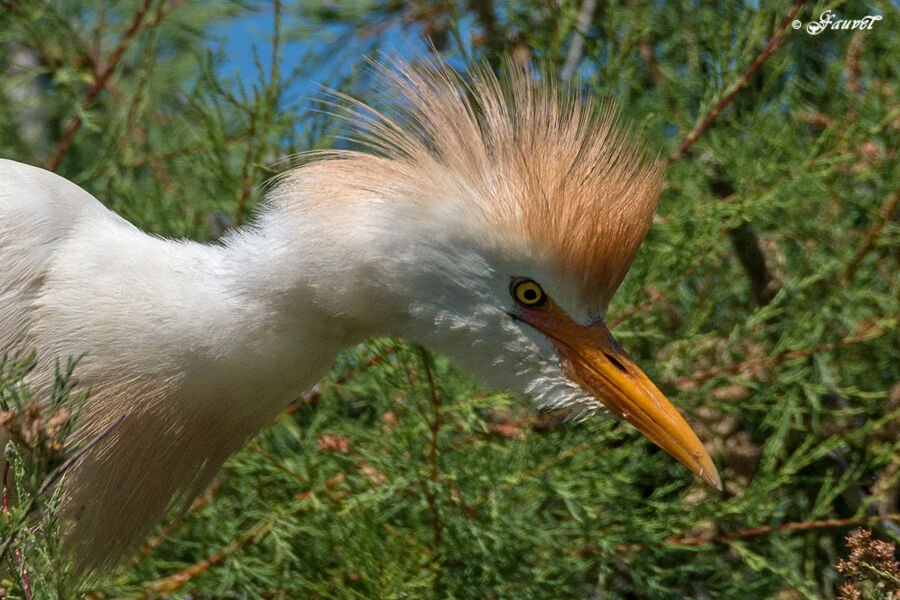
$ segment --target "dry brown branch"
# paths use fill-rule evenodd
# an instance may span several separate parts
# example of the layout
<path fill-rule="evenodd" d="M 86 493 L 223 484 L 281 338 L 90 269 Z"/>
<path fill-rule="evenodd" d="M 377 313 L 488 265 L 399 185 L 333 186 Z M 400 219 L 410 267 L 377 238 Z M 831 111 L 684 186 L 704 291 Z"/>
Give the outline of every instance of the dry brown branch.
<path fill-rule="evenodd" d="M 469 0 L 468 3 L 469 8 L 474 11 L 482 30 L 482 39 L 484 44 L 490 50 L 492 55 L 499 55 L 503 50 L 505 40 L 502 32 L 498 29 L 497 14 L 492 0 Z M 435 20 L 431 15 L 425 18 L 426 25 Z M 435 25 L 431 24 L 430 28 L 437 33 Z M 436 38 L 439 42 L 441 36 L 437 34 Z"/>
<path fill-rule="evenodd" d="M 667 82 L 655 54 L 651 40 L 647 35 L 642 35 L 638 41 L 638 52 L 642 59 L 646 62 L 649 73 L 653 81 L 655 87 L 662 88 L 666 86 Z"/>
<path fill-rule="evenodd" d="M 675 385 L 680 387 L 709 379 L 721 375 L 738 373 L 744 371 L 750 371 L 765 367 L 771 367 L 787 361 L 803 358 L 843 347 L 851 344 L 863 342 L 885 333 L 888 327 L 896 326 L 895 322 L 883 322 L 868 327 L 857 333 L 831 343 L 821 345 L 815 348 L 794 350 L 786 352 L 768 358 L 750 360 L 724 367 L 698 371 L 691 375 L 678 378 L 674 381 Z"/>
<path fill-rule="evenodd" d="M 682 156 L 693 143 L 703 134 L 719 115 L 733 100 L 739 91 L 744 88 L 750 79 L 773 53 L 777 49 L 793 19 L 805 3 L 805 0 L 797 0 L 781 24 L 768 42 L 765 48 L 736 82 L 729 87 L 723 97 L 693 130 L 687 135 L 679 148 L 665 160 L 667 166 Z"/>
<path fill-rule="evenodd" d="M 596 6 L 596 0 L 583 0 L 577 16 L 575 29 L 566 59 L 560 75 L 562 81 L 569 81 L 575 73 L 582 57 L 584 42 L 584 36 L 590 25 L 591 19 Z"/>
<path fill-rule="evenodd" d="M 773 300 L 776 295 L 775 281 L 769 269 L 757 236 L 748 223 L 742 223 L 734 228 L 728 229 L 728 235 L 739 261 L 747 276 L 755 299 L 758 306 L 763 307 Z"/>

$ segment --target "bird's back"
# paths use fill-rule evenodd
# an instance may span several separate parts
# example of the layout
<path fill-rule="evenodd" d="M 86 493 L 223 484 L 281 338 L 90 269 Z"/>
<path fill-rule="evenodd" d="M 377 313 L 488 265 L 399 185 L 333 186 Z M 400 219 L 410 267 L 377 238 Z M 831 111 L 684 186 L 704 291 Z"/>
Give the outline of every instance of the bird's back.
<path fill-rule="evenodd" d="M 331 325 L 321 318 L 274 331 L 270 321 L 270 305 L 255 284 L 259 271 L 224 245 L 206 245 L 183 240 L 168 240 L 146 234 L 108 209 L 86 191 L 50 172 L 0 159 L 0 354 L 36 351 L 38 363 L 27 382 L 40 396 L 54 381 L 55 362 L 78 356 L 75 378 L 90 395 L 67 442 L 82 445 L 110 431 L 67 471 L 57 514 L 69 527 L 65 540 L 76 561 L 76 568 L 85 572 L 112 563 L 137 542 L 167 509 L 184 504 L 203 489 L 223 462 L 261 428 L 270 423 L 290 400 L 320 377 L 334 355 L 309 341 Z M 337 340 L 333 353 L 345 344 Z"/>
<path fill-rule="evenodd" d="M 30 350 L 35 341 L 30 337 L 30 320 L 33 314 L 34 303 L 40 294 L 47 274 L 53 267 L 54 257 L 65 240 L 85 221 L 126 223 L 78 186 L 48 171 L 8 160 L 0 159 L 0 355 L 9 352 Z"/>
<path fill-rule="evenodd" d="M 46 390 L 53 383 L 55 362 L 74 356 L 90 356 L 82 361 L 77 377 L 85 376 L 89 383 L 102 379 L 90 375 L 111 361 L 101 351 L 108 337 L 90 316 L 91 312 L 103 313 L 104 297 L 95 293 L 94 284 L 104 276 L 102 262 L 114 260 L 115 254 L 90 251 L 111 237 L 125 236 L 130 240 L 148 239 L 129 223 L 103 206 L 98 200 L 76 185 L 48 171 L 0 158 L 0 356 L 37 352 L 38 365 L 29 375 L 28 384 L 36 391 Z M 68 482 L 61 505 L 62 516 L 80 521 L 70 539 L 88 544 L 90 550 L 77 558 L 80 566 L 92 566 L 111 558 L 99 548 L 107 545 L 113 553 L 130 543 L 143 531 L 132 524 L 127 536 L 117 530 L 107 538 L 98 513 L 110 514 L 113 506 L 120 511 L 124 503 L 121 498 L 113 497 L 106 502 L 100 501 L 100 495 L 108 496 L 117 491 L 134 494 L 142 491 L 136 485 L 118 490 L 112 484 L 118 473 L 109 471 L 108 462 L 91 452 L 66 474 Z M 105 396 L 112 405 L 127 398 L 107 386 L 98 386 L 92 406 L 80 419 L 75 442 L 89 438 L 109 420 L 122 414 L 96 406 Z M 150 524 L 168 499 L 163 498 L 145 510 L 144 520 Z M 126 461 L 133 456 L 124 450 L 113 454 Z M 98 498 L 95 510 L 85 510 L 93 504 L 91 497 Z M 128 245 L 122 245 L 119 255 L 126 254 Z"/>

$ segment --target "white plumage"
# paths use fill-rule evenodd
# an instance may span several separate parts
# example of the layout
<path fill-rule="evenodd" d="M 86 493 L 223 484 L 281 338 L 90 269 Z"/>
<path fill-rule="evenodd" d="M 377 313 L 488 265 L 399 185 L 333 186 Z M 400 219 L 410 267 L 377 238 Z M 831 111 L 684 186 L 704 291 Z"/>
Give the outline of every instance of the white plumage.
<path fill-rule="evenodd" d="M 149 529 L 167 508 L 194 497 L 234 451 L 326 372 L 338 351 L 375 334 L 396 334 L 446 353 L 491 385 L 530 395 L 539 407 L 559 406 L 593 414 L 605 403 L 710 483 L 719 484 L 712 463 L 684 422 L 612 340 L 602 322 L 606 306 L 647 230 L 661 176 L 604 114 L 593 114 L 578 101 L 561 100 L 520 73 L 507 92 L 488 72 L 476 72 L 475 99 L 466 98 L 452 72 L 430 66 L 388 78 L 408 102 L 407 117 L 424 128 L 404 128 L 364 108 L 368 140 L 378 151 L 330 155 L 290 173 L 275 189 L 255 225 L 230 234 L 219 245 L 167 240 L 144 234 L 74 184 L 40 169 L 0 159 L 0 353 L 36 349 L 40 361 L 30 380 L 37 387 L 50 385 L 55 360 L 82 355 L 76 375 L 92 392 L 75 442 L 87 441 L 125 414 L 124 421 L 72 468 L 63 487 L 62 515 L 74 523 L 67 543 L 83 569 L 114 562 Z M 531 306 L 516 296 L 516 281 L 536 281 L 547 298 Z"/>

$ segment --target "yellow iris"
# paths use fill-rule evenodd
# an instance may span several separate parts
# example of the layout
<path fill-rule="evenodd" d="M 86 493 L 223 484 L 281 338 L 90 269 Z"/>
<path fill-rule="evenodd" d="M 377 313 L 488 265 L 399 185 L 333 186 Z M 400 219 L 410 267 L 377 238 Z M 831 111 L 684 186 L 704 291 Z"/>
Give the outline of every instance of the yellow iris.
<path fill-rule="evenodd" d="M 545 294 L 539 284 L 532 280 L 524 280 L 515 284 L 514 291 L 514 297 L 519 303 L 528 306 L 533 306 L 541 304 L 545 298 Z"/>

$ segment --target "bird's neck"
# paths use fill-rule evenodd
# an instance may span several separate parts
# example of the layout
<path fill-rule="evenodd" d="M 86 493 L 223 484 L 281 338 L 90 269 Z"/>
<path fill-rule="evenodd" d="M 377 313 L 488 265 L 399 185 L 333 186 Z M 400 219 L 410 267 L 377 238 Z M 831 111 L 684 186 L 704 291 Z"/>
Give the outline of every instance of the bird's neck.
<path fill-rule="evenodd" d="M 403 321 L 403 315 L 377 294 L 371 280 L 376 274 L 373 269 L 381 259 L 359 238 L 308 219 L 298 221 L 282 216 L 263 218 L 259 226 L 232 235 L 214 256 L 214 271 L 222 274 L 221 289 L 225 290 L 218 310 L 203 309 L 205 314 L 217 314 L 232 331 L 227 343 L 219 344 L 219 351 L 230 354 L 228 360 L 216 360 L 218 367 L 253 378 L 271 398 L 259 398 L 261 402 L 285 402 L 312 385 L 327 372 L 339 352 L 374 335 L 398 333 L 392 324 Z"/>
<path fill-rule="evenodd" d="M 473 275 L 464 268 L 483 269 L 481 263 L 471 257 L 472 249 L 446 240 L 454 230 L 446 225 L 451 217 L 437 218 L 413 205 L 367 197 L 341 198 L 320 202 L 292 199 L 271 205 L 251 227 L 229 234 L 215 254 L 213 271 L 221 273 L 221 304 L 218 318 L 233 327 L 231 337 L 216 347 L 229 355 L 228 360 L 216 360 L 217 367 L 259 379 L 260 389 L 272 389 L 267 394 L 275 403 L 312 385 L 328 370 L 338 352 L 375 335 L 393 335 L 429 344 L 440 350 L 447 350 L 433 334 L 434 322 L 410 317 L 421 312 L 423 303 L 448 298 L 458 286 L 453 281 Z M 212 311 L 206 307 L 197 307 L 206 316 Z M 197 318 L 212 326 L 207 316 Z"/>

